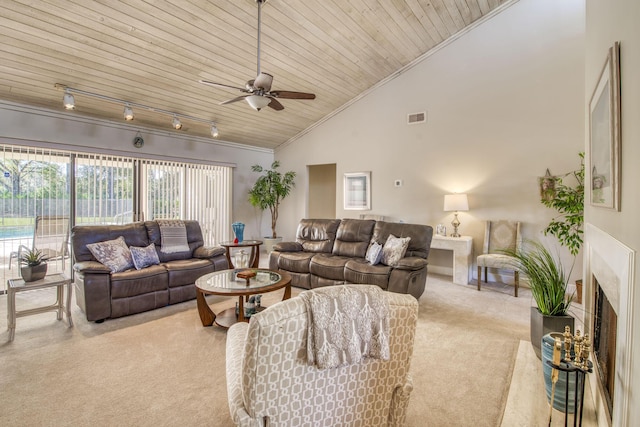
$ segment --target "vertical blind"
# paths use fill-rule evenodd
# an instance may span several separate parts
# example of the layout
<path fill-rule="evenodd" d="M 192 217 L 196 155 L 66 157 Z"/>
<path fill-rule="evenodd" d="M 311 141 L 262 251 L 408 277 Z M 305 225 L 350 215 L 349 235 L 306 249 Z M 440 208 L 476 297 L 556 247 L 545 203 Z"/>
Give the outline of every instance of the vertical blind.
<path fill-rule="evenodd" d="M 144 219 L 170 218 L 196 220 L 201 224 L 205 245 L 214 245 L 231 237 L 232 167 L 132 158 L 119 156 L 6 145 L 0 144 L 0 165 L 2 169 L 0 192 L 0 210 L 2 214 L 0 221 L 0 280 L 5 284 L 7 278 L 18 277 L 17 259 L 12 257 L 21 245 L 29 248 L 33 243 L 36 216 L 73 217 L 73 224 L 121 224 Z M 10 260 L 15 268 L 9 271 Z"/>

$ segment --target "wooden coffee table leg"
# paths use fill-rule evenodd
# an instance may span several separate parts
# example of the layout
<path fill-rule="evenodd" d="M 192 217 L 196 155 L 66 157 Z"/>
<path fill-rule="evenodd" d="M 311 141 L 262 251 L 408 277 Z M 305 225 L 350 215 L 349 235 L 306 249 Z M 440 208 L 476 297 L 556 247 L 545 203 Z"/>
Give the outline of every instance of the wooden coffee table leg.
<path fill-rule="evenodd" d="M 289 299 L 291 296 L 291 287 L 290 283 L 286 285 L 283 297 L 283 301 Z"/>
<path fill-rule="evenodd" d="M 252 245 L 252 257 L 253 259 L 252 268 L 259 268 L 260 251 L 258 245 L 254 245 L 253 247 Z"/>
<path fill-rule="evenodd" d="M 214 323 L 216 316 L 211 309 L 207 303 L 205 297 L 204 293 L 197 289 L 196 288 L 197 305 L 200 318 L 203 326 L 210 326 Z"/>

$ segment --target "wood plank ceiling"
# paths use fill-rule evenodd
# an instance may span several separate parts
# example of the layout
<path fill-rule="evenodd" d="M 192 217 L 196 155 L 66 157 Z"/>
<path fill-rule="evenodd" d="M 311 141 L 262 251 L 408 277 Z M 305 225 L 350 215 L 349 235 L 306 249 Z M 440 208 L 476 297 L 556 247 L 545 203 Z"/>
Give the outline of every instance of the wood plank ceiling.
<path fill-rule="evenodd" d="M 261 68 L 274 76 L 273 89 L 316 93 L 316 100 L 281 100 L 283 111 L 266 108 L 259 112 L 252 110 L 245 101 L 221 106 L 221 102 L 240 95 L 238 91 L 210 87 L 197 83 L 203 79 L 240 87 L 256 76 L 257 8 L 255 0 L 1 0 L 0 5 L 0 99 L 62 111 L 62 91 L 53 87 L 57 82 L 77 89 L 216 122 L 221 140 L 267 148 L 276 148 L 499 6 L 508 0 L 269 0 L 262 9 Z M 123 105 L 75 94 L 76 110 L 64 114 L 84 115 L 122 122 Z M 136 125 L 173 131 L 170 116 L 134 108 Z M 210 138 L 209 124 L 183 119 L 184 127 L 179 132 Z"/>

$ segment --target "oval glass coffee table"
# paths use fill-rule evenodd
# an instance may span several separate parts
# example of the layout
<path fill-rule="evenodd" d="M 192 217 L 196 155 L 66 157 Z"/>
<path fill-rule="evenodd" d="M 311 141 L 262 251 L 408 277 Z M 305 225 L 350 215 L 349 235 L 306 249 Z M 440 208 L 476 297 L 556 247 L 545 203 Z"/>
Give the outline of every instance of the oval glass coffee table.
<path fill-rule="evenodd" d="M 249 296 L 274 291 L 285 288 L 283 300 L 289 299 L 291 295 L 291 276 L 285 272 L 277 272 L 265 269 L 231 269 L 210 273 L 202 276 L 195 281 L 198 310 L 203 326 L 211 326 L 214 322 L 219 326 L 227 328 L 238 322 L 249 322 L 244 313 L 244 302 Z M 229 308 L 215 315 L 205 300 L 205 295 L 238 296 L 238 312 L 236 316 L 236 307 Z M 239 272 L 254 272 L 255 276 L 248 279 L 236 277 Z"/>

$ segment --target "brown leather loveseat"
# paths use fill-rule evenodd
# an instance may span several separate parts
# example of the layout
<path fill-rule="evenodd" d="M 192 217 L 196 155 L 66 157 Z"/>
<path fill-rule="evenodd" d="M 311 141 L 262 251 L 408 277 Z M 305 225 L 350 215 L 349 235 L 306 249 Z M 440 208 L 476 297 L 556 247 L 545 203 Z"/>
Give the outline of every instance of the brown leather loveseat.
<path fill-rule="evenodd" d="M 77 304 L 84 312 L 88 321 L 101 321 L 108 318 L 115 318 L 142 312 L 196 298 L 195 280 L 205 274 L 229 268 L 223 247 L 204 247 L 201 228 L 197 221 L 185 220 L 185 224 L 189 250 L 175 253 L 164 253 L 160 250 L 162 246 L 160 227 L 156 221 L 137 222 L 123 225 L 82 225 L 73 227 L 71 237 L 74 260 L 74 285 Z M 131 268 L 115 273 L 108 267 L 97 260 L 87 246 L 89 244 L 117 240 L 121 235 L 128 247 L 148 247 L 153 244 L 158 257 L 159 264 L 150 265 L 140 269 Z"/>
<path fill-rule="evenodd" d="M 274 246 L 269 259 L 269 269 L 287 271 L 292 276 L 292 285 L 308 289 L 339 284 L 375 284 L 388 291 L 410 294 L 418 298 L 424 293 L 427 271 L 427 262 L 433 231 L 432 226 L 424 225 L 353 219 L 302 219 L 298 226 L 295 242 L 283 242 Z M 365 258 L 370 247 L 374 242 L 383 246 L 390 235 L 400 238 L 410 237 L 407 249 L 402 258 L 393 266 L 382 263 L 372 264 Z"/>

